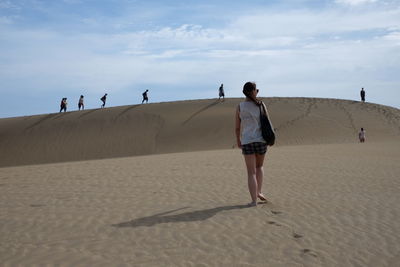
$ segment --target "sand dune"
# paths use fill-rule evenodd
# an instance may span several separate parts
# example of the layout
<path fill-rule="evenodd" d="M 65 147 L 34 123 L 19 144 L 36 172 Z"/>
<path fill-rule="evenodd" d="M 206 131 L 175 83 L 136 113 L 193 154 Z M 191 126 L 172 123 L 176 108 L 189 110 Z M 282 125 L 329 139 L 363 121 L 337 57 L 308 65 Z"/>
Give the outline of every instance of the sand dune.
<path fill-rule="evenodd" d="M 60 113 L 14 118 L 0 119 L 0 149 L 2 153 L 0 166 L 9 166 L 120 157 L 139 155 L 206 150 L 227 149 L 235 146 L 233 114 L 236 106 L 242 99 L 228 99 L 224 102 L 210 99 L 117 107 Z M 288 145 L 342 143 L 357 143 L 357 133 L 360 127 L 364 127 L 367 132 L 368 142 L 379 142 L 391 140 L 399 140 L 400 126 L 400 110 L 393 108 L 374 104 L 332 99 L 300 98 L 265 98 L 278 137 L 277 146 Z"/>
<path fill-rule="evenodd" d="M 330 99 L 286 98 L 266 99 L 278 136 L 278 144 L 269 149 L 265 164 L 265 182 L 262 190 L 270 201 L 249 209 L 246 205 L 250 200 L 244 163 L 240 150 L 234 147 L 233 114 L 239 99 L 229 99 L 222 103 L 211 100 L 189 101 L 120 107 L 7 119 L 0 119 L 0 225 L 0 266 L 258 266 L 398 266 L 400 259 L 400 207 L 397 202 L 400 191 L 400 113 L 398 109 L 372 104 Z M 367 129 L 367 142 L 361 145 L 357 140 L 357 131 L 361 126 Z"/>

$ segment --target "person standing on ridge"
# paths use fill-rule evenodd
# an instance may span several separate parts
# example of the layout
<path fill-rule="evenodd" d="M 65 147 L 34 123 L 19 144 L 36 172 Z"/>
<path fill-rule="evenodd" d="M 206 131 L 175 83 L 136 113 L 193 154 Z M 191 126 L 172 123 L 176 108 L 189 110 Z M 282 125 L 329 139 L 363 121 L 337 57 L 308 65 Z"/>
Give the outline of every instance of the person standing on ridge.
<path fill-rule="evenodd" d="M 83 111 L 84 109 L 84 97 L 85 96 L 81 95 L 78 102 L 78 108 L 80 111 L 81 107 Z"/>
<path fill-rule="evenodd" d="M 148 103 L 148 99 L 147 92 L 150 90 L 145 90 L 147 91 L 143 92 L 142 97 L 143 95 L 142 105 L 144 102 L 145 100 L 147 104 Z"/>
<path fill-rule="evenodd" d="M 67 109 L 67 98 L 62 98 L 62 100 L 60 104 L 60 112 L 62 112 L 64 110 L 65 113 Z"/>
<path fill-rule="evenodd" d="M 363 87 L 360 92 L 361 100 L 363 102 L 365 102 L 365 91 Z"/>
<path fill-rule="evenodd" d="M 224 101 L 225 94 L 224 93 L 223 84 L 221 84 L 221 86 L 219 88 L 219 101 L 221 98 L 222 97 Z"/>
<path fill-rule="evenodd" d="M 102 108 L 104 108 L 106 103 L 107 95 L 107 93 L 100 99 L 103 103 L 101 107 Z"/>

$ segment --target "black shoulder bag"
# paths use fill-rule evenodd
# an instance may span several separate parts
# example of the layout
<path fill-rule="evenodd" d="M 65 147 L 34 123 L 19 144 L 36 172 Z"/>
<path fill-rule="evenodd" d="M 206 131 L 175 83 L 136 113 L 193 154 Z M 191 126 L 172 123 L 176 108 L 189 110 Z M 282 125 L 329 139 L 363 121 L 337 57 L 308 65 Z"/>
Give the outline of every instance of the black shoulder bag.
<path fill-rule="evenodd" d="M 267 145 L 272 146 L 274 145 L 275 141 L 275 133 L 272 125 L 268 117 L 265 107 L 263 103 L 261 103 L 260 107 L 259 105 L 260 111 L 260 118 L 262 134 L 263 137 L 266 142 Z"/>

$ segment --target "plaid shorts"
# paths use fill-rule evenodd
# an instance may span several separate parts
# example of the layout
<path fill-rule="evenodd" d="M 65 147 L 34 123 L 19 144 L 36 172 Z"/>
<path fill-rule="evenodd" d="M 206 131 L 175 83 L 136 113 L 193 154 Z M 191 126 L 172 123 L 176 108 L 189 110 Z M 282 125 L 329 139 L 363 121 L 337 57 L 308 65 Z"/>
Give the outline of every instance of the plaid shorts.
<path fill-rule="evenodd" d="M 259 154 L 261 155 L 266 153 L 267 149 L 267 144 L 262 142 L 255 142 L 253 143 L 242 145 L 242 154 L 245 155 L 255 154 Z"/>

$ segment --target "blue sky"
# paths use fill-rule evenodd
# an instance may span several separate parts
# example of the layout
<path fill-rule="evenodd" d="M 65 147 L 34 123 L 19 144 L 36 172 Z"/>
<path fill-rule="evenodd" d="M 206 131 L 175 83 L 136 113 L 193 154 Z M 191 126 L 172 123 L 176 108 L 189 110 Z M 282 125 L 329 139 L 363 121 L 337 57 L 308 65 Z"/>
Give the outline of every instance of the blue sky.
<path fill-rule="evenodd" d="M 400 0 L 287 0 L 211 1 L 207 0 L 165 1 L 116 0 L 104 1 L 67 0 L 52 1 L 30 0 L 0 0 L 0 117 L 18 116 L 57 112 L 62 97 L 68 97 L 70 110 L 76 110 L 79 96 L 85 94 L 86 108 L 97 108 L 101 104 L 99 99 L 104 93 L 108 93 L 107 106 L 137 104 L 141 102 L 141 93 L 148 88 L 150 102 L 157 102 L 190 99 L 212 98 L 217 96 L 219 84 L 224 83 L 226 97 L 241 97 L 242 84 L 247 81 L 256 81 L 262 96 L 303 97 L 320 97 L 358 100 L 361 87 L 366 89 L 368 101 L 400 108 Z"/>

